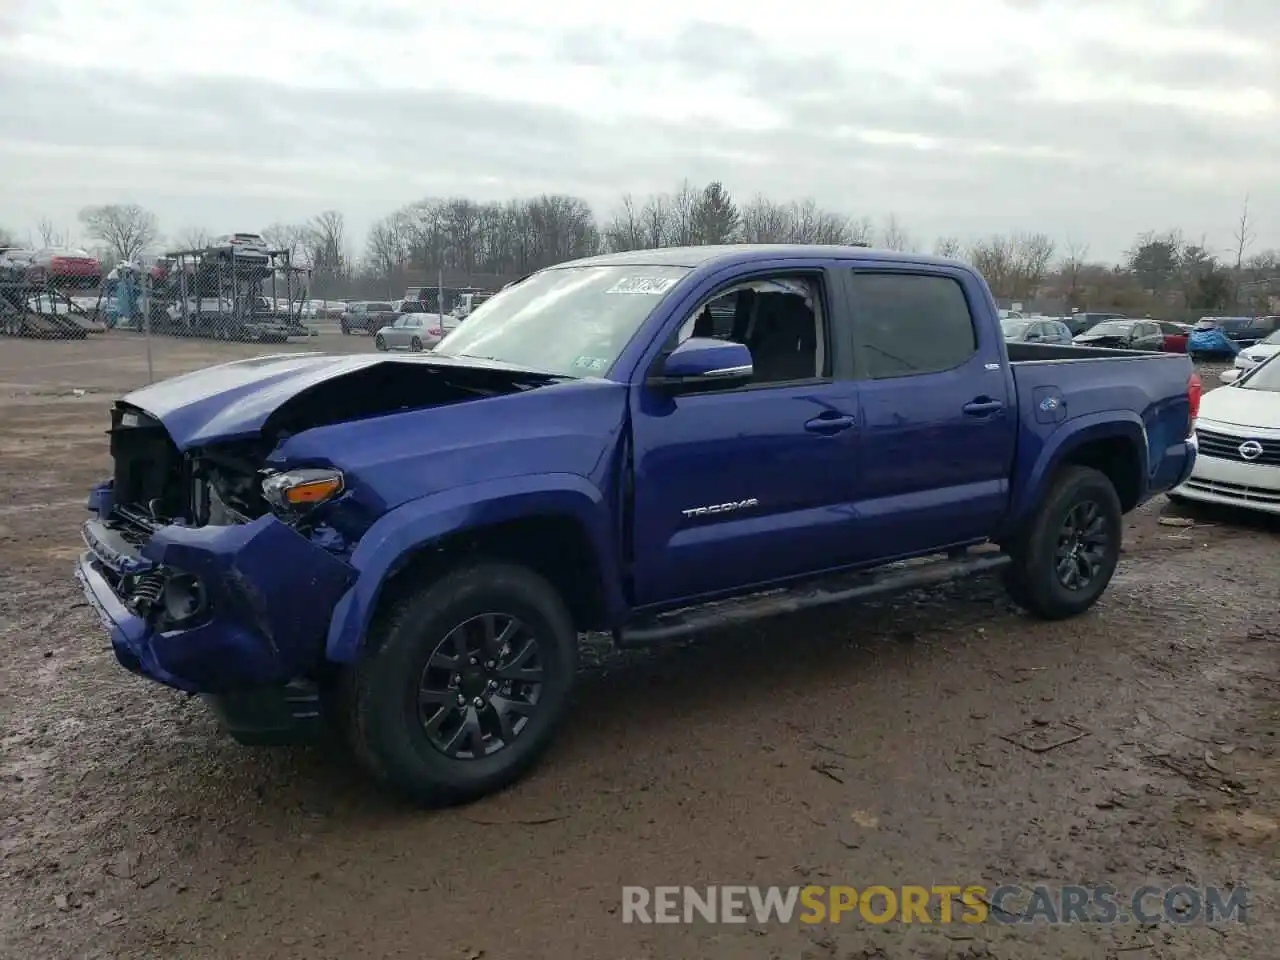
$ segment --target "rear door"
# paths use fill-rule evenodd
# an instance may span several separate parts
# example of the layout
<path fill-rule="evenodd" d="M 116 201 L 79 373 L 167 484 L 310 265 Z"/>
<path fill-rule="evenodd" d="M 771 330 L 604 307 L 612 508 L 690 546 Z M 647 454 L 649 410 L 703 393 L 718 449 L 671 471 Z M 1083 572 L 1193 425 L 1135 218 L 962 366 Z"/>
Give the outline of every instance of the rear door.
<path fill-rule="evenodd" d="M 979 322 L 989 308 L 984 289 L 965 272 L 910 264 L 899 268 L 878 265 L 848 270 L 846 280 L 853 312 L 854 362 L 862 414 L 857 500 L 859 560 L 881 560 L 984 539 L 997 530 L 1006 512 L 1016 433 L 1017 412 L 1002 342 L 993 322 Z"/>
<path fill-rule="evenodd" d="M 1139 321 L 1135 326 L 1132 345 L 1136 349 L 1152 351 L 1162 351 L 1164 344 L 1164 335 L 1157 323 L 1153 321 Z"/>

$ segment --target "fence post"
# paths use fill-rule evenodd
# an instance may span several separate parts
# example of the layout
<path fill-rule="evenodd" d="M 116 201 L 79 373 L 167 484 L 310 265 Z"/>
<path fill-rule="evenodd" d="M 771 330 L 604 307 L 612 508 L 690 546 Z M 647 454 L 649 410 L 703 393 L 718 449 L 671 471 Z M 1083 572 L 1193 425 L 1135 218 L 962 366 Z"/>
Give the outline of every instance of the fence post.
<path fill-rule="evenodd" d="M 143 316 L 144 334 L 146 349 L 148 384 L 154 383 L 154 374 L 151 335 L 151 280 L 150 271 L 148 270 L 142 273 L 141 282 L 141 304 Z"/>

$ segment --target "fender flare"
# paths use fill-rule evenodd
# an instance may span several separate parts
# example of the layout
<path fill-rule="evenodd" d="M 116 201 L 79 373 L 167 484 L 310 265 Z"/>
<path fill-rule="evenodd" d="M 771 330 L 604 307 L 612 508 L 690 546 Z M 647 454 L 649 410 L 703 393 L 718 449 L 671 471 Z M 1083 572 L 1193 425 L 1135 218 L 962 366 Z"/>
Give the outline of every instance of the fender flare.
<path fill-rule="evenodd" d="M 424 546 L 447 535 L 519 519 L 554 516 L 565 517 L 581 524 L 594 555 L 608 617 L 620 617 L 625 608 L 610 509 L 604 495 L 586 478 L 573 474 L 531 474 L 456 487 L 406 502 L 385 514 L 370 527 L 351 554 L 350 562 L 358 577 L 335 606 L 326 641 L 326 659 L 336 663 L 351 663 L 356 659 L 387 579 L 408 558 Z"/>
<path fill-rule="evenodd" d="M 1045 441 L 1027 478 L 1016 490 L 1012 509 L 1010 513 L 1011 525 L 1016 526 L 1030 514 L 1049 480 L 1059 467 L 1075 450 L 1093 441 L 1118 438 L 1131 441 L 1138 453 L 1140 483 L 1144 489 L 1149 479 L 1149 455 L 1147 432 L 1141 419 L 1135 412 L 1126 410 L 1096 412 L 1067 421 Z"/>

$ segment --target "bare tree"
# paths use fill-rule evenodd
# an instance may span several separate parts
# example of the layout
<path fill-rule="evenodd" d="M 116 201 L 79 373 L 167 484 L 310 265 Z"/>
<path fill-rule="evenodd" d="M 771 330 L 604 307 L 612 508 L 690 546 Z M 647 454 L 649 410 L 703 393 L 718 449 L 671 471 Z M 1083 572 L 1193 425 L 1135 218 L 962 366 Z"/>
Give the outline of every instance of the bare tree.
<path fill-rule="evenodd" d="M 914 246 L 914 242 L 895 214 L 890 214 L 885 223 L 880 235 L 880 244 L 884 249 L 904 252 L 912 250 Z"/>
<path fill-rule="evenodd" d="M 935 256 L 952 259 L 957 259 L 962 255 L 963 249 L 962 245 L 959 239 L 953 236 L 941 236 L 934 242 L 933 253 Z"/>
<path fill-rule="evenodd" d="M 37 231 L 40 236 L 42 246 L 46 248 L 65 247 L 70 243 L 70 230 L 60 229 L 48 218 L 41 218 L 37 225 Z"/>
<path fill-rule="evenodd" d="M 687 246 L 702 242 L 696 236 L 696 223 L 701 197 L 701 191 L 693 187 L 686 178 L 669 198 L 668 208 L 670 212 L 670 233 L 669 242 L 676 246 Z"/>
<path fill-rule="evenodd" d="M 997 235 L 973 243 L 967 253 L 967 259 L 985 278 L 994 296 L 1005 298 L 1018 299 L 1032 297 L 1043 283 L 1053 256 L 1055 244 L 1047 235 L 1040 233 Z"/>
<path fill-rule="evenodd" d="M 605 246 L 612 251 L 625 251 L 641 249 L 644 243 L 644 231 L 642 215 L 632 195 L 628 193 L 624 195 L 621 202 L 604 231 Z"/>
<path fill-rule="evenodd" d="M 742 239 L 749 243 L 778 243 L 787 242 L 790 238 L 792 224 L 790 212 L 785 205 L 779 204 L 761 195 L 757 195 L 753 200 L 742 208 L 740 228 Z"/>
<path fill-rule="evenodd" d="M 202 227 L 194 226 L 185 228 L 178 233 L 174 239 L 178 248 L 185 251 L 196 251 L 206 249 L 211 244 L 212 234 L 208 230 Z"/>
<path fill-rule="evenodd" d="M 1063 282 L 1065 299 L 1070 307 L 1084 307 L 1082 280 L 1089 248 L 1088 244 L 1080 243 L 1072 239 L 1068 239 L 1061 264 L 1059 269 Z"/>
<path fill-rule="evenodd" d="M 84 225 L 86 233 L 90 238 L 100 241 L 117 261 L 133 261 L 157 241 L 159 234 L 158 223 L 154 214 L 137 204 L 115 204 L 87 207 L 80 211 L 79 218 Z"/>
<path fill-rule="evenodd" d="M 264 229 L 262 235 L 272 249 L 286 251 L 289 255 L 291 264 L 304 265 L 307 261 L 308 243 L 311 231 L 307 225 L 274 223 Z"/>
<path fill-rule="evenodd" d="M 641 214 L 644 232 L 644 247 L 649 248 L 658 248 L 672 245 L 671 239 L 675 231 L 673 211 L 667 196 L 659 194 L 649 197 L 644 204 Z"/>
<path fill-rule="evenodd" d="M 1256 237 L 1250 217 L 1250 197 L 1246 194 L 1236 228 L 1233 232 L 1233 236 L 1236 242 L 1235 261 L 1235 269 L 1238 273 L 1242 268 L 1247 251 L 1252 245 Z"/>
<path fill-rule="evenodd" d="M 310 264 L 317 274 L 332 279 L 344 278 L 348 271 L 345 230 L 345 217 L 337 210 L 327 210 L 313 218 L 307 225 L 307 232 L 304 239 Z"/>

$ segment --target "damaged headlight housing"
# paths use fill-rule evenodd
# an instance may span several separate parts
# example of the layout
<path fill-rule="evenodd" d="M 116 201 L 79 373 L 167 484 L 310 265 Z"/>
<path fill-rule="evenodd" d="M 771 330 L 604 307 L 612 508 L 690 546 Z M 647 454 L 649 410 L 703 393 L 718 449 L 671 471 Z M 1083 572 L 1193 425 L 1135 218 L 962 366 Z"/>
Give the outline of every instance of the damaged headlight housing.
<path fill-rule="evenodd" d="M 344 476 L 341 471 L 325 468 L 303 468 L 269 474 L 262 482 L 262 494 L 267 503 L 275 510 L 291 513 L 309 509 L 332 500 L 341 495 L 345 488 Z"/>

